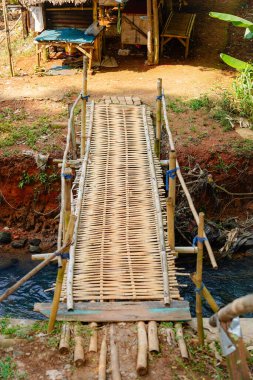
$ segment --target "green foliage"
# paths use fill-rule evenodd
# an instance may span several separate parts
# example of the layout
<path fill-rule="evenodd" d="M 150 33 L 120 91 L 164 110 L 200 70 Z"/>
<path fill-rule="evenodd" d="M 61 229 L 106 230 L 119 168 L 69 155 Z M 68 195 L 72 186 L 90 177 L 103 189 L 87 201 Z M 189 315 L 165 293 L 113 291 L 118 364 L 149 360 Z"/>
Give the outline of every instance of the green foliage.
<path fill-rule="evenodd" d="M 238 156 L 249 157 L 247 158 L 252 158 L 253 154 L 253 140 L 248 139 L 244 139 L 242 140 L 236 141 L 232 144 L 232 148 L 236 153 Z"/>
<path fill-rule="evenodd" d="M 168 109 L 172 110 L 175 113 L 181 113 L 185 112 L 186 109 L 185 104 L 185 103 L 181 101 L 183 100 L 177 99 L 173 100 L 175 101 L 168 100 L 167 105 Z"/>
<path fill-rule="evenodd" d="M 242 71 L 235 81 L 234 80 L 233 86 L 235 94 L 235 98 L 236 102 L 235 107 L 238 111 L 241 116 L 248 117 L 251 122 L 253 123 L 253 66 L 252 69 L 248 68 Z"/>
<path fill-rule="evenodd" d="M 223 21 L 230 22 L 235 26 L 245 28 L 245 33 L 244 37 L 245 39 L 249 39 L 253 38 L 253 24 L 251 21 L 232 15 L 224 13 L 212 12 L 208 13 L 211 17 L 216 18 Z M 223 61 L 230 66 L 240 71 L 250 68 L 251 69 L 253 69 L 253 66 L 250 64 L 222 53 L 220 56 Z"/>
<path fill-rule="evenodd" d="M 0 360 L 0 379 L 3 380 L 13 380 L 15 376 L 16 366 L 17 365 L 13 362 L 11 357 L 9 356 L 6 357 Z"/>
<path fill-rule="evenodd" d="M 34 183 L 35 179 L 35 176 L 33 175 L 28 175 L 30 174 L 24 171 L 22 174 L 22 176 L 18 184 L 18 187 L 21 189 L 23 189 L 25 185 L 29 185 L 33 183 Z"/>
<path fill-rule="evenodd" d="M 210 105 L 210 99 L 206 96 L 208 95 L 204 95 L 200 97 L 199 98 L 193 99 L 188 102 L 189 108 L 190 108 L 195 111 L 200 110 L 202 108 L 208 108 Z"/>
<path fill-rule="evenodd" d="M 226 132 L 230 131 L 233 129 L 231 123 L 230 124 L 228 113 L 223 109 L 218 107 L 213 113 L 212 118 L 213 116 L 213 119 L 219 122 L 223 128 L 223 131 Z"/>
<path fill-rule="evenodd" d="M 239 71 L 247 70 L 248 69 L 252 69 L 253 71 L 253 66 L 250 64 L 241 60 L 235 58 L 223 53 L 221 53 L 220 56 L 223 61 L 228 65 L 233 68 Z"/>

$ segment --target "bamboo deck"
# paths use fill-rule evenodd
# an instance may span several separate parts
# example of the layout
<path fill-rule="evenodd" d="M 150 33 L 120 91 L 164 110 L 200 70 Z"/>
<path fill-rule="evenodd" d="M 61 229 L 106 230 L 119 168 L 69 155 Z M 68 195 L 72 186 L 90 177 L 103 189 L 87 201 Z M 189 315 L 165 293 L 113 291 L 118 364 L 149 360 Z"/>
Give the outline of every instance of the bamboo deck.
<path fill-rule="evenodd" d="M 77 219 L 74 243 L 70 251 L 70 260 L 68 265 L 73 265 L 73 271 L 68 267 L 68 274 L 65 278 L 62 294 L 63 302 L 70 293 L 74 303 L 86 301 L 136 301 L 155 300 L 160 301 L 164 299 L 164 272 L 162 262 L 166 248 L 168 261 L 169 299 L 180 299 L 176 277 L 174 258 L 166 247 L 162 223 L 166 226 L 165 213 L 165 200 L 164 187 L 160 165 L 153 152 L 154 140 L 152 120 L 149 109 L 144 106 L 105 104 L 99 103 L 89 107 L 91 114 L 87 133 L 90 138 L 89 151 L 86 155 L 86 161 L 78 173 L 74 186 L 77 186 L 77 197 L 73 204 Z M 155 187 L 160 196 L 161 204 L 155 197 Z"/>

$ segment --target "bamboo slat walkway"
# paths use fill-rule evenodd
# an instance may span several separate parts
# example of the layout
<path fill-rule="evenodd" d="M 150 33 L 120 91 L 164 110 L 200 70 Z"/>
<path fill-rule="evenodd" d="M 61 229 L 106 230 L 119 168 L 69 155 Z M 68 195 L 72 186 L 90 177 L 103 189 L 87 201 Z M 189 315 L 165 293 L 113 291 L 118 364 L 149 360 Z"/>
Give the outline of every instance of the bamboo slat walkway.
<path fill-rule="evenodd" d="M 123 301 L 166 300 L 168 304 L 174 299 L 180 299 L 176 277 L 174 258 L 165 243 L 163 227 L 166 223 L 164 187 L 160 165 L 153 151 L 154 137 L 152 121 L 149 109 L 145 105 L 111 104 L 111 101 L 88 105 L 88 109 L 90 113 L 86 154 L 73 186 L 76 187 L 76 197 L 72 205 L 77 218 L 73 244 L 70 250 L 70 258 L 62 292 L 62 300 L 70 297 L 73 303 L 85 301 Z M 169 289 L 166 294 L 166 281 Z M 168 265 L 168 272 L 163 271 Z M 72 309 L 71 302 L 67 309 Z"/>

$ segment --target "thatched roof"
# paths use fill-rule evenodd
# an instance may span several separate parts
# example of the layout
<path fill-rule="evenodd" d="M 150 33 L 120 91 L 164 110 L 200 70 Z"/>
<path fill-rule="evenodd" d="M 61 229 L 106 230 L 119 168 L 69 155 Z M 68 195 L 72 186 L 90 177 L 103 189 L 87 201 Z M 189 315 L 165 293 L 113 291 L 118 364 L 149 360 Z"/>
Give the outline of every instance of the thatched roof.
<path fill-rule="evenodd" d="M 76 5 L 85 4 L 87 5 L 92 4 L 93 0 L 21 0 L 21 3 L 25 6 L 32 6 L 47 2 L 48 2 L 54 5 L 62 5 L 68 3 L 70 3 Z M 103 2 L 117 3 L 126 2 L 129 0 L 107 0 L 103 0 Z"/>
<path fill-rule="evenodd" d="M 37 5 L 48 2 L 49 3 L 55 5 L 62 5 L 67 3 L 69 4 L 80 5 L 84 4 L 87 6 L 90 4 L 92 4 L 92 0 L 21 0 L 22 4 L 27 7 Z"/>

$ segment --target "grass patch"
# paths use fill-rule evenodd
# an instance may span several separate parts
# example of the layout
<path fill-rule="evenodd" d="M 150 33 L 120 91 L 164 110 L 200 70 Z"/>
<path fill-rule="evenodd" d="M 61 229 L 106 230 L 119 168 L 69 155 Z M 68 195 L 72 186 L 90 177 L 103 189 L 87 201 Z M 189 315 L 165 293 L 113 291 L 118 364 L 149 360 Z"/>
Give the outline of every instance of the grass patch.
<path fill-rule="evenodd" d="M 239 156 L 241 156 L 249 158 L 253 156 L 253 140 L 247 139 L 243 139 L 245 140 L 236 141 L 232 143 L 232 148 L 236 153 Z"/>
<path fill-rule="evenodd" d="M 168 110 L 170 110 L 175 113 L 182 113 L 186 111 L 186 106 L 185 102 L 184 102 L 180 99 L 175 99 L 174 101 L 167 99 L 167 106 Z"/>
<path fill-rule="evenodd" d="M 192 99 L 186 104 L 190 107 L 189 108 L 195 111 L 197 111 L 203 108 L 209 108 L 211 104 L 210 100 L 207 95 L 203 95 L 198 98 L 194 99 Z"/>

